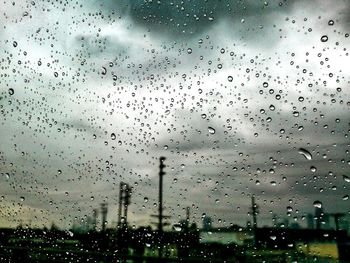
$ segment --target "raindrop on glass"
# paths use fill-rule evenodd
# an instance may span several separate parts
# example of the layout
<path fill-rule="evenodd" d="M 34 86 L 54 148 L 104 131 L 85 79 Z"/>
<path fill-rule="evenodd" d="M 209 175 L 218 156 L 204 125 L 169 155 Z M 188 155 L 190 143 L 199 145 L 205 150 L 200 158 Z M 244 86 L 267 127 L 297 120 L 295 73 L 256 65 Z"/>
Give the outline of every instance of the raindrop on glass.
<path fill-rule="evenodd" d="M 101 71 L 102 75 L 106 75 L 107 71 L 108 70 L 104 67 L 102 67 L 102 73 Z"/>
<path fill-rule="evenodd" d="M 343 178 L 345 182 L 350 183 L 350 177 L 345 175 L 343 175 Z"/>
<path fill-rule="evenodd" d="M 328 40 L 328 36 L 327 35 L 323 35 L 321 38 L 321 42 L 327 42 Z"/>
<path fill-rule="evenodd" d="M 316 208 L 322 208 L 322 203 L 320 201 L 316 200 L 315 202 L 314 200 L 313 206 Z"/>
<path fill-rule="evenodd" d="M 312 154 L 307 150 L 303 148 L 299 148 L 298 151 L 298 153 L 305 157 L 307 160 L 312 160 Z"/>
<path fill-rule="evenodd" d="M 216 130 L 214 128 L 210 127 L 208 127 L 208 132 L 211 134 L 215 134 Z"/>
<path fill-rule="evenodd" d="M 298 117 L 299 116 L 299 112 L 298 111 L 294 111 L 293 114 L 294 117 Z"/>

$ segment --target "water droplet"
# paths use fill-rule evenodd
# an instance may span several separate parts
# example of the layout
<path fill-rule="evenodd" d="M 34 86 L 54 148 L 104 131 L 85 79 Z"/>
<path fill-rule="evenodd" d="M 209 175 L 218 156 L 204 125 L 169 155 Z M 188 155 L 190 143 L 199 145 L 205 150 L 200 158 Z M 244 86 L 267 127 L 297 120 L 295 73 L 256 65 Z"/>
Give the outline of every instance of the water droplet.
<path fill-rule="evenodd" d="M 116 139 L 116 137 L 115 133 L 111 133 L 111 139 L 114 140 Z"/>
<path fill-rule="evenodd" d="M 345 175 L 343 175 L 343 178 L 345 182 L 350 183 L 350 177 L 349 177 Z"/>
<path fill-rule="evenodd" d="M 313 166 L 311 166 L 310 169 L 311 172 L 315 173 L 317 170 L 317 168 Z"/>
<path fill-rule="evenodd" d="M 316 200 L 315 202 L 314 200 L 313 206 L 316 208 L 322 208 L 322 203 L 320 201 Z"/>
<path fill-rule="evenodd" d="M 327 35 L 323 35 L 321 38 L 321 42 L 327 42 L 328 40 L 328 36 Z"/>
<path fill-rule="evenodd" d="M 349 199 L 349 195 L 344 195 L 342 199 L 345 201 Z"/>
<path fill-rule="evenodd" d="M 104 67 L 102 67 L 101 75 L 102 73 L 102 75 L 106 75 L 107 71 L 108 70 Z"/>
<path fill-rule="evenodd" d="M 208 132 L 211 134 L 215 134 L 216 130 L 214 128 L 210 127 L 208 127 Z"/>
<path fill-rule="evenodd" d="M 179 232 L 182 231 L 182 228 L 180 224 L 175 224 L 173 227 L 175 231 Z"/>
<path fill-rule="evenodd" d="M 228 78 L 227 78 L 229 82 L 232 82 L 233 81 L 233 77 L 232 76 L 228 76 Z"/>
<path fill-rule="evenodd" d="M 190 48 L 188 48 L 187 51 L 188 54 L 192 54 L 192 49 Z"/>
<path fill-rule="evenodd" d="M 294 111 L 293 114 L 294 117 L 298 117 L 299 116 L 299 112 L 298 111 Z"/>
<path fill-rule="evenodd" d="M 15 40 L 13 43 L 13 47 L 17 47 L 18 44 Z"/>
<path fill-rule="evenodd" d="M 275 240 L 278 238 L 275 236 L 270 236 L 270 239 Z"/>
<path fill-rule="evenodd" d="M 202 115 L 201 113 L 201 118 L 204 119 L 208 116 L 207 115 L 203 113 Z"/>
<path fill-rule="evenodd" d="M 299 148 L 298 151 L 298 153 L 302 155 L 308 160 L 312 160 L 312 154 L 310 152 L 303 148 Z"/>
<path fill-rule="evenodd" d="M 94 196 L 92 196 L 90 198 L 92 202 L 94 200 Z"/>
<path fill-rule="evenodd" d="M 9 95 L 13 95 L 14 93 L 14 89 L 12 88 L 10 88 L 8 89 Z"/>
<path fill-rule="evenodd" d="M 20 199 L 22 202 L 25 201 L 25 197 L 21 196 Z"/>
<path fill-rule="evenodd" d="M 333 26 L 334 25 L 334 21 L 333 20 L 329 20 L 328 23 L 329 26 Z"/>
<path fill-rule="evenodd" d="M 149 199 L 147 198 L 149 197 L 144 197 L 144 202 L 147 203 Z"/>

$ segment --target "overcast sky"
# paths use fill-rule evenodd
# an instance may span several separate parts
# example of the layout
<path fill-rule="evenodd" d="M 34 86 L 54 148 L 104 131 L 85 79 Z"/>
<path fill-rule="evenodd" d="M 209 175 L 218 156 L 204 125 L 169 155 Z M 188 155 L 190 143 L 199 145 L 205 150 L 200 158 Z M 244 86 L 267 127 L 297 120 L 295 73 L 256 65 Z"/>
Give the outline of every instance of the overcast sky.
<path fill-rule="evenodd" d="M 250 199 L 253 193 L 260 208 L 259 224 L 271 224 L 272 212 L 303 224 L 302 215 L 314 211 L 313 201 L 321 201 L 326 212 L 350 212 L 349 189 L 350 185 L 349 130 L 350 119 L 349 60 L 350 2 L 345 0 L 275 1 L 239 0 L 215 1 L 145 1 L 141 0 L 73 1 L 5 1 L 0 7 L 0 110 L 0 174 L 0 226 L 16 226 L 21 222 L 39 227 L 49 226 L 53 220 L 60 227 L 69 228 L 75 219 L 92 215 L 92 210 L 105 201 L 109 204 L 108 222 L 117 221 L 118 184 L 122 181 L 133 185 L 132 203 L 129 208 L 130 224 L 149 225 L 151 215 L 157 212 L 159 156 L 165 156 L 164 200 L 165 212 L 173 223 L 184 217 L 186 207 L 191 206 L 191 219 L 199 224 L 204 213 L 212 217 L 215 225 L 244 224 L 249 219 Z"/>

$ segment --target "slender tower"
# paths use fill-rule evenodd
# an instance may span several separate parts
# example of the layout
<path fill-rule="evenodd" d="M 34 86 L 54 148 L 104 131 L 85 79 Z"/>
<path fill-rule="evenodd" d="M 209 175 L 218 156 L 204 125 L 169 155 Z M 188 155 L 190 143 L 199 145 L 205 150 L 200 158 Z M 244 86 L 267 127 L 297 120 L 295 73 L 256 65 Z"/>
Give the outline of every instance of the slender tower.
<path fill-rule="evenodd" d="M 130 199 L 132 190 L 132 186 L 131 188 L 128 184 L 125 184 L 124 195 L 124 223 L 126 227 L 127 225 L 127 221 L 128 207 L 130 203 Z"/>

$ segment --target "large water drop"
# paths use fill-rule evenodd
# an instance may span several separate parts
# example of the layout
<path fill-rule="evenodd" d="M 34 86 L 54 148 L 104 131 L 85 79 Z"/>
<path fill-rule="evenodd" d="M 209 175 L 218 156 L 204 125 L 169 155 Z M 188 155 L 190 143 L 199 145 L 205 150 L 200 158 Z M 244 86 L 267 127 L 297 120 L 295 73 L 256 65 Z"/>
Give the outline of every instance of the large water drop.
<path fill-rule="evenodd" d="M 307 160 L 312 160 L 312 154 L 307 150 L 303 148 L 299 148 L 298 151 L 298 153 L 305 157 Z"/>

